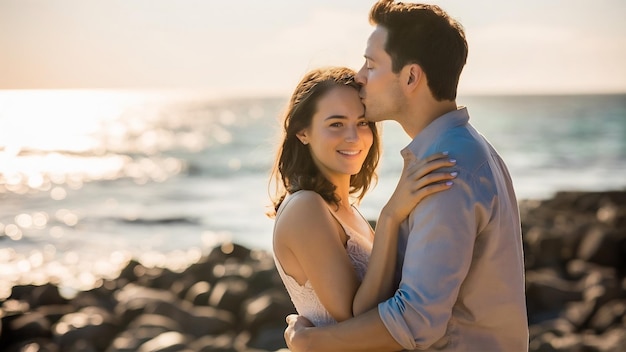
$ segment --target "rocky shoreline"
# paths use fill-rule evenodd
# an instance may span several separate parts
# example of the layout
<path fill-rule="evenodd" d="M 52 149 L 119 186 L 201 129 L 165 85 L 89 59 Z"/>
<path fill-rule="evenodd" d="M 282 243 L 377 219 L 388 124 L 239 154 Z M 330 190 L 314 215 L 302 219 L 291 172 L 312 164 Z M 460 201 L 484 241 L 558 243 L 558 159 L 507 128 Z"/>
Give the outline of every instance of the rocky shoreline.
<path fill-rule="evenodd" d="M 0 301 L 0 351 L 20 351 L 214 351 L 221 352 L 250 351 L 277 351 L 285 348 L 283 333 L 285 316 L 295 311 L 276 271 L 271 254 L 225 242 L 182 271 L 146 267 L 132 259 L 115 279 L 102 280 L 97 288 L 80 292 L 73 298 L 63 298 L 56 284 L 14 286 L 9 297 Z M 527 296 L 530 327 L 530 351 L 622 351 L 626 343 L 626 191 L 604 192 L 562 192 L 545 201 L 520 201 L 527 273 Z"/>
<path fill-rule="evenodd" d="M 526 289 L 530 330 L 530 351 L 624 351 L 626 347 L 626 191 L 606 192 L 562 192 L 545 201 L 520 201 L 526 261 Z"/>

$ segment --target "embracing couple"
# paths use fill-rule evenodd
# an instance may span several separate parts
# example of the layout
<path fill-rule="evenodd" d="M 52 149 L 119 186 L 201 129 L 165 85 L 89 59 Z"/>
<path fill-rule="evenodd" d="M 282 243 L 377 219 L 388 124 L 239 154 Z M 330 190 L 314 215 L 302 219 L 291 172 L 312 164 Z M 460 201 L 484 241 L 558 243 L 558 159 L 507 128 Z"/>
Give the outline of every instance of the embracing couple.
<path fill-rule="evenodd" d="M 339 66 L 314 70 L 305 75 L 292 94 L 284 119 L 284 133 L 274 169 L 278 190 L 274 203 L 275 217 L 273 244 L 276 266 L 299 314 L 287 317 L 285 340 L 292 351 L 384 351 L 413 350 L 474 351 L 528 351 L 528 330 L 525 300 L 523 254 L 519 213 L 511 179 L 504 162 L 486 139 L 470 125 L 468 111 L 456 104 L 457 84 L 469 50 L 462 27 L 437 6 L 380 0 L 371 8 L 370 21 L 375 27 L 367 42 L 364 66 L 357 72 Z M 356 208 L 373 181 L 381 150 L 377 121 L 396 120 L 413 140 L 401 153 L 405 163 L 396 189 L 381 212 L 374 231 Z"/>

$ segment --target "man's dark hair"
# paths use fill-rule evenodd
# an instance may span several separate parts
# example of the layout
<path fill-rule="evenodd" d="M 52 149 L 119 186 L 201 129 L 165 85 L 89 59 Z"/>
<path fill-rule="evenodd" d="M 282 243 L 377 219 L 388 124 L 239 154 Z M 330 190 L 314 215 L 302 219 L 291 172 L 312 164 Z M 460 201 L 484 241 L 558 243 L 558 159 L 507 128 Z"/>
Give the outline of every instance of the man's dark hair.
<path fill-rule="evenodd" d="M 429 87 L 435 99 L 440 100 L 455 100 L 459 78 L 467 58 L 468 48 L 463 28 L 460 24 L 439 7 L 435 5 L 395 2 L 391 0 L 381 0 L 372 6 L 370 13 L 370 23 L 384 27 L 388 32 L 385 49 L 392 59 L 392 66 L 393 72 L 398 73 L 406 64 L 419 64 L 426 75 Z"/>

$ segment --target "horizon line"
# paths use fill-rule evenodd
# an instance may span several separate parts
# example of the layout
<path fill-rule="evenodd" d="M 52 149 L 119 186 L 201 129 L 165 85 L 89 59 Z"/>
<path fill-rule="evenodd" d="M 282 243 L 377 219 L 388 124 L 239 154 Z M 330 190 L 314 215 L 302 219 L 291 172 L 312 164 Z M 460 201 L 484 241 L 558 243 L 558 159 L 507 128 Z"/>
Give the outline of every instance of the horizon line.
<path fill-rule="evenodd" d="M 83 87 L 81 88 L 0 88 L 0 93 L 37 92 L 89 92 L 143 94 L 162 94 L 170 96 L 174 96 L 178 95 L 182 96 L 197 97 L 201 96 L 209 98 L 224 99 L 268 99 L 289 97 L 292 92 L 283 92 L 277 91 L 263 92 L 249 91 L 243 90 L 238 92 L 234 91 L 219 91 L 209 88 L 175 88 L 137 87 L 131 88 L 125 87 L 114 88 Z M 473 90 L 465 92 L 457 92 L 457 98 L 472 97 L 501 97 L 564 96 L 593 96 L 626 95 L 626 89 L 622 90 L 559 91 L 549 90 L 551 91 L 529 91 L 531 90 L 509 91 Z"/>

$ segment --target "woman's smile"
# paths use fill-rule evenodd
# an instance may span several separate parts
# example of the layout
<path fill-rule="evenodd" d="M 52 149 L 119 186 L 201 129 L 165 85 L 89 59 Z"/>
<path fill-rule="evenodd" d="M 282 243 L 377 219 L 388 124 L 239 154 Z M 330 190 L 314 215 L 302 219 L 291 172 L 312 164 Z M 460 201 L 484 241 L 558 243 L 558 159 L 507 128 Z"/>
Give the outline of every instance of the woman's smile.
<path fill-rule="evenodd" d="M 339 153 L 345 156 L 358 156 L 361 152 L 361 150 L 338 150 L 338 154 Z"/>

